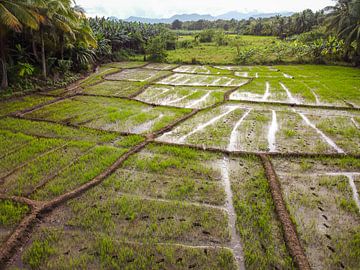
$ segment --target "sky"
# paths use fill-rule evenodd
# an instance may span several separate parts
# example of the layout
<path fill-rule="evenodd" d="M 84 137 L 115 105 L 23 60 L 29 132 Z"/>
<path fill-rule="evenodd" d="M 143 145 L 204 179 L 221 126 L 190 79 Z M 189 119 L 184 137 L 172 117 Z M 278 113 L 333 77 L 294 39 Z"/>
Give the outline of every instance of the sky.
<path fill-rule="evenodd" d="M 231 11 L 247 12 L 251 11 L 266 12 L 271 12 L 289 11 L 294 12 L 303 10 L 309 8 L 315 11 L 323 8 L 326 6 L 334 4 L 333 0 L 277 0 L 275 1 L 267 0 L 194 0 L 76 0 L 76 3 L 84 8 L 89 16 L 106 16 L 104 17 L 114 16 L 121 19 L 125 19 L 131 16 L 135 16 L 153 18 L 166 18 L 176 14 L 190 13 L 209 14 L 216 16 Z"/>

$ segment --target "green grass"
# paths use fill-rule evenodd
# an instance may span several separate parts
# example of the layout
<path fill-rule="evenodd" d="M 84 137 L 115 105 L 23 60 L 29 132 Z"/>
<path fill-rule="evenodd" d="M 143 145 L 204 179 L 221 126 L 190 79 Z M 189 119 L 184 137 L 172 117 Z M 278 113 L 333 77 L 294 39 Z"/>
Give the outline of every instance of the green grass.
<path fill-rule="evenodd" d="M 19 222 L 29 210 L 29 207 L 25 205 L 7 200 L 0 200 L 0 227 L 5 227 L 12 226 Z"/>
<path fill-rule="evenodd" d="M 167 61 L 171 63 L 184 63 L 191 64 L 194 58 L 196 62 L 204 64 L 235 64 L 234 60 L 236 55 L 236 50 L 235 46 L 218 46 L 214 43 L 200 43 L 199 45 L 189 49 L 182 48 L 166 52 L 168 53 Z M 278 58 L 277 55 L 278 49 L 276 44 L 286 45 L 286 43 L 277 39 L 276 37 L 241 36 L 241 49 L 255 49 L 256 53 L 253 58 L 249 61 L 254 64 L 271 63 L 276 62 Z M 290 54 L 283 57 L 283 62 L 290 62 L 297 61 Z M 228 36 L 230 43 L 235 39 L 235 36 Z M 193 39 L 188 36 L 186 36 L 187 41 Z"/>
<path fill-rule="evenodd" d="M 0 101 L 0 116 L 2 116 L 29 108 L 45 103 L 54 99 L 53 97 L 42 96 L 38 95 L 29 95 L 31 96 L 26 96 L 18 98 L 14 98 L 10 100 L 2 101 Z"/>
<path fill-rule="evenodd" d="M 360 78 L 360 71 L 356 68 L 336 66 L 299 65 L 288 66 L 277 66 L 280 70 L 290 74 L 295 77 L 294 82 L 298 82 L 298 86 L 293 90 L 300 89 L 307 91 L 312 90 L 317 94 L 322 103 L 328 103 L 337 105 L 346 106 L 344 100 L 352 103 L 360 107 L 360 101 L 359 92 L 360 88 L 359 84 Z"/>
<path fill-rule="evenodd" d="M 32 136 L 42 136 L 50 138 L 57 138 L 67 140 L 87 141 L 92 142 L 101 143 L 105 143 L 113 141 L 120 136 L 112 133 L 108 133 L 104 131 L 98 131 L 83 127 L 77 128 L 68 127 L 63 125 L 52 123 L 40 122 L 23 119 L 8 118 L 0 119 L 0 123 L 1 129 L 8 130 L 15 133 L 10 136 L 19 136 L 26 137 L 24 134 Z M 0 143 L 3 143 L 2 139 Z"/>
<path fill-rule="evenodd" d="M 137 68 L 139 69 L 125 69 L 118 73 L 113 74 L 106 77 L 106 79 L 110 80 L 119 81 L 134 81 L 146 83 L 152 82 L 164 76 L 169 75 L 172 73 L 168 71 L 145 69 Z"/>
<path fill-rule="evenodd" d="M 62 122 L 69 122 L 73 124 L 82 124 L 87 127 L 92 128 L 123 132 L 136 131 L 138 127 L 145 123 L 156 119 L 154 123 L 149 123 L 149 127 L 140 130 L 135 133 L 148 133 L 164 127 L 178 118 L 191 111 L 187 109 L 180 109 L 160 107 L 152 107 L 136 101 L 101 97 L 92 97 L 81 96 L 60 102 L 36 111 L 26 116 Z M 158 118 L 161 114 L 165 116 L 161 118 Z"/>
<path fill-rule="evenodd" d="M 207 158 L 201 157 L 202 153 L 190 149 L 177 147 L 151 145 L 141 152 L 133 156 L 124 163 L 124 165 L 105 181 L 104 185 L 109 189 L 124 193 L 142 195 L 174 200 L 202 202 L 211 204 L 220 205 L 224 203 L 225 199 L 225 195 L 221 184 L 218 180 L 218 172 L 207 165 L 206 162 L 216 162 L 216 156 L 206 154 Z"/>
<path fill-rule="evenodd" d="M 129 61 L 125 61 L 123 62 L 115 62 L 103 65 L 103 67 L 109 67 L 121 69 L 132 68 L 141 67 L 145 65 L 147 63 L 145 62 L 139 62 L 135 61 L 127 62 Z"/>
<path fill-rule="evenodd" d="M 118 81 L 119 82 L 111 81 L 107 81 L 88 87 L 84 90 L 84 93 L 99 95 L 112 96 L 123 97 L 127 97 L 137 92 L 143 87 L 143 83 L 136 82 L 132 82 Z"/>
<path fill-rule="evenodd" d="M 55 139 L 33 139 L 26 147 L 19 149 L 19 151 L 14 152 L 6 156 L 1 160 L 0 167 L 0 176 L 3 177 L 10 172 L 15 168 L 23 165 L 35 158 L 39 155 L 43 154 L 46 152 L 53 150 L 66 144 L 66 142 L 61 140 Z"/>
<path fill-rule="evenodd" d="M 23 134 L 13 133 L 9 131 L 4 130 L 0 130 L 0 154 L 1 158 L 2 158 L 8 154 L 23 147 L 24 147 L 31 142 L 33 138 L 29 136 Z"/>
<path fill-rule="evenodd" d="M 237 229 L 241 237 L 244 251 L 245 261 L 245 265 L 247 269 L 268 269 L 272 268 L 283 269 L 292 269 L 294 266 L 291 258 L 287 251 L 282 234 L 281 226 L 275 214 L 275 207 L 271 195 L 269 186 L 264 172 L 258 159 L 253 157 L 235 159 L 231 163 L 234 167 L 230 178 L 233 192 L 234 207 L 237 215 Z"/>
<path fill-rule="evenodd" d="M 103 81 L 103 77 L 105 76 L 116 72 L 120 70 L 117 68 L 102 66 L 99 70 L 98 72 L 90 74 L 88 77 L 81 81 L 80 86 L 84 88 L 89 86 L 94 85 Z"/>
<path fill-rule="evenodd" d="M 232 88 L 212 87 L 199 87 L 175 86 L 157 85 L 148 87 L 145 92 L 141 93 L 137 98 L 138 99 L 146 102 L 158 104 L 166 104 L 170 106 L 185 107 L 189 107 L 192 103 L 206 95 L 210 92 L 210 94 L 207 99 L 203 102 L 197 104 L 196 107 L 201 108 L 207 107 L 223 101 L 225 92 Z M 174 102 L 177 99 L 181 99 L 180 101 Z"/>
<path fill-rule="evenodd" d="M 297 168 L 290 174 L 280 176 L 280 182 L 282 187 L 283 195 L 291 216 L 296 225 L 298 234 L 302 245 L 312 268 L 326 269 L 339 268 L 343 265 L 345 269 L 356 269 L 358 264 L 358 255 L 360 251 L 360 246 L 356 243 L 356 239 L 359 228 L 360 217 L 358 209 L 353 200 L 352 192 L 347 177 L 340 175 L 336 176 L 324 175 L 305 175 Z M 322 160 L 321 161 L 325 166 L 318 162 L 312 169 L 318 174 L 325 174 L 338 169 L 329 162 Z M 287 166 L 287 171 L 294 168 Z"/>
<path fill-rule="evenodd" d="M 60 240 L 59 235 L 60 234 L 50 230 L 46 230 L 46 235 L 45 235 L 39 239 L 37 239 L 33 242 L 32 243 L 30 248 L 26 251 L 22 257 L 22 258 L 27 265 L 32 269 L 39 269 L 42 263 L 50 256 L 54 254 L 55 254 L 56 248 L 52 246 L 52 245 Z"/>
<path fill-rule="evenodd" d="M 50 178 L 64 170 L 71 164 L 71 162 L 82 155 L 94 145 L 87 142 L 70 142 L 69 144 L 53 152 L 35 159 L 24 167 L 20 169 L 6 179 L 2 187 L 7 194 L 23 196 L 31 192 L 39 184 L 43 183 L 44 180 Z"/>
<path fill-rule="evenodd" d="M 81 232 L 69 231 L 65 231 L 55 228 L 43 229 L 37 234 L 37 238 L 26 251 L 22 258 L 25 266 L 35 269 L 89 269 L 137 269 L 141 270 L 150 269 L 185 269 L 194 268 L 203 270 L 207 269 L 226 270 L 236 269 L 235 262 L 230 250 L 223 248 L 192 248 L 173 245 L 162 245 L 150 242 L 146 243 L 130 243 L 119 241 L 102 233 L 90 234 L 85 234 Z"/>
<path fill-rule="evenodd" d="M 336 144 L 347 152 L 356 154 L 360 153 L 360 130 L 354 126 L 351 121 L 350 117 L 342 116 L 310 116 L 309 119 L 321 130 L 331 138 L 333 139 Z"/>
<path fill-rule="evenodd" d="M 151 241 L 160 242 L 164 241 L 173 242 L 202 243 L 207 242 L 211 239 L 220 243 L 226 243 L 229 239 L 229 233 L 227 227 L 227 221 L 225 212 L 217 209 L 191 205 L 181 202 L 165 202 L 148 199 L 144 199 L 134 196 L 120 196 L 106 188 L 100 187 L 88 194 L 86 198 L 74 201 L 69 204 L 71 208 L 71 218 L 66 222 L 67 226 L 74 227 L 91 232 L 96 232 L 101 231 L 108 234 L 111 237 L 137 239 L 140 241 Z M 97 199 L 101 196 L 101 200 Z"/>
<path fill-rule="evenodd" d="M 90 151 L 90 152 L 83 156 L 74 164 L 64 170 L 49 183 L 35 193 L 32 197 L 39 200 L 50 199 L 60 195 L 67 191 L 69 191 L 91 180 L 110 166 L 123 154 L 126 152 L 126 149 L 121 149 L 108 146 L 97 146 Z"/>

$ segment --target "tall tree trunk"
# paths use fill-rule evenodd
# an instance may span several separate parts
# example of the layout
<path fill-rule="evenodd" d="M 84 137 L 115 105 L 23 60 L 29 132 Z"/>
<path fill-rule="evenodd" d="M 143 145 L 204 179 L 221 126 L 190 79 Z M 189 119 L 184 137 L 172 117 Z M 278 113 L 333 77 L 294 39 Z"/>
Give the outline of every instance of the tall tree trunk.
<path fill-rule="evenodd" d="M 44 40 L 44 36 L 43 29 L 41 29 L 41 50 L 42 66 L 42 71 L 44 79 L 48 78 L 47 77 L 46 62 L 45 49 Z"/>
<path fill-rule="evenodd" d="M 0 36 L 0 55 L 1 67 L 2 75 L 1 88 L 4 89 L 8 87 L 7 67 L 6 64 L 5 46 L 5 36 L 1 35 L 3 36 Z"/>
<path fill-rule="evenodd" d="M 64 58 L 64 40 L 63 35 L 60 35 L 60 46 L 61 60 L 65 59 Z"/>
<path fill-rule="evenodd" d="M 33 30 L 31 30 L 32 40 L 32 48 L 33 54 L 35 58 L 36 61 L 39 62 L 39 57 L 37 51 L 35 39 L 35 34 L 34 36 Z"/>

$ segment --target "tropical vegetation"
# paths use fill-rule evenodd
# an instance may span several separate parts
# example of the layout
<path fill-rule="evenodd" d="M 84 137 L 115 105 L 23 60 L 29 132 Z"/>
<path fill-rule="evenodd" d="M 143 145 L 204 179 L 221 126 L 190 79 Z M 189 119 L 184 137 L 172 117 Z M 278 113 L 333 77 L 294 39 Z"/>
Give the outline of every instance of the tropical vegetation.
<path fill-rule="evenodd" d="M 181 57 L 182 53 L 196 54 L 195 48 L 203 50 L 202 44 L 214 44 L 211 50 L 226 51 L 232 56 L 225 62 L 235 64 L 262 63 L 303 62 L 321 63 L 323 62 L 360 64 L 360 0 L 340 0 L 333 6 L 317 12 L 306 10 L 287 17 L 279 16 L 268 18 L 251 18 L 247 20 L 229 20 L 186 22 L 174 21 L 171 25 L 128 22 L 112 18 L 87 18 L 84 10 L 72 0 L 0 0 L 0 72 L 2 89 L 30 90 L 47 87 L 62 86 L 79 78 L 79 74 L 90 71 L 100 63 L 134 58 L 138 60 L 202 63 L 195 56 L 185 60 Z M 271 36 L 272 43 L 264 49 L 259 49 L 245 40 L 244 35 Z M 192 38 L 182 38 L 183 33 L 191 34 Z M 210 52 L 209 58 L 215 59 Z"/>

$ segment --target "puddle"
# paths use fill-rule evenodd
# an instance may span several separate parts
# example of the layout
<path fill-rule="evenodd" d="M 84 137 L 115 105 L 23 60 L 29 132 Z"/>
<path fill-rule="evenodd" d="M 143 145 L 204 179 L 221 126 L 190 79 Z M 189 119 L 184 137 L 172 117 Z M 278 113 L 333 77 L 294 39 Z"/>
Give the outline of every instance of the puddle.
<path fill-rule="evenodd" d="M 293 97 L 289 89 L 282 83 L 280 83 L 281 87 L 286 91 L 288 98 L 289 102 L 292 103 L 298 104 L 300 103 L 297 99 Z"/>
<path fill-rule="evenodd" d="M 239 132 L 237 131 L 239 128 L 241 124 L 251 111 L 253 109 L 249 109 L 249 110 L 245 112 L 245 113 L 241 118 L 236 124 L 233 129 L 231 133 L 230 140 L 228 147 L 229 152 L 230 151 L 234 151 L 239 150 L 238 143 L 238 138 Z"/>
<path fill-rule="evenodd" d="M 224 158 L 221 165 L 221 171 L 224 188 L 226 195 L 226 208 L 228 212 L 229 221 L 229 225 L 231 236 L 231 240 L 230 244 L 232 249 L 233 249 L 236 260 L 238 263 L 241 270 L 245 269 L 243 251 L 240 238 L 236 230 L 236 216 L 233 204 L 233 196 L 231 188 L 231 185 L 229 177 L 229 161 L 227 157 Z"/>
<path fill-rule="evenodd" d="M 236 109 L 240 108 L 237 106 L 233 106 L 225 112 L 213 118 L 207 122 L 198 126 L 193 130 L 187 134 L 178 139 L 178 143 L 184 143 L 187 138 L 192 135 L 202 130 L 218 121 L 222 118 L 229 114 Z"/>
<path fill-rule="evenodd" d="M 269 98 L 270 94 L 270 83 L 268 82 L 266 82 L 266 87 L 264 95 L 262 99 L 264 101 L 265 101 Z"/>
<path fill-rule="evenodd" d="M 324 140 L 327 143 L 332 147 L 339 153 L 345 153 L 341 148 L 336 145 L 334 141 L 333 141 L 328 137 L 312 123 L 310 121 L 303 113 L 297 112 L 302 118 L 308 126 L 312 127 Z M 292 111 L 296 112 L 295 110 Z"/>
<path fill-rule="evenodd" d="M 276 113 L 273 109 L 272 112 L 272 120 L 270 128 L 269 127 L 268 137 L 269 151 L 271 152 L 275 152 L 276 150 L 276 133 L 278 129 L 278 125 L 277 120 Z"/>

